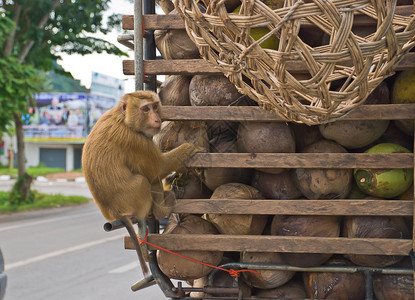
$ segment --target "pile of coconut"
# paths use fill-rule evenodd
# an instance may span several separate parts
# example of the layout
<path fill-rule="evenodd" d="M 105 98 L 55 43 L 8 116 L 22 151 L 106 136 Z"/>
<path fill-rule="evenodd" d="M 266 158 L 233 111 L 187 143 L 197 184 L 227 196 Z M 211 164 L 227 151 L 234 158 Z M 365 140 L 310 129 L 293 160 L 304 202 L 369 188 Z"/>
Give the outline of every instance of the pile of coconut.
<path fill-rule="evenodd" d="M 364 120 L 354 121 L 343 120 L 314 126 L 284 122 L 176 121 L 163 122 L 162 130 L 154 139 L 163 151 L 168 151 L 185 142 L 191 142 L 211 153 L 376 153 L 413 152 L 413 124 L 384 120 Z M 184 169 L 170 175 L 165 182 L 165 187 L 174 191 L 178 199 L 252 199 L 272 199 L 277 200 L 306 199 L 413 199 L 413 169 L 311 169 L 303 168 L 291 169 L 269 168 L 204 168 L 200 169 Z M 204 234 L 259 235 L 404 239 L 411 238 L 412 220 L 401 217 L 323 216 L 202 214 L 204 215 L 172 214 L 163 234 Z M 365 279 L 362 273 L 329 273 L 257 270 L 260 274 L 245 272 L 238 283 L 246 296 L 252 295 L 261 298 L 273 298 L 296 299 L 302 298 L 365 299 Z M 301 267 L 311 267 L 324 265 L 363 266 L 375 267 L 408 266 L 407 257 L 364 255 L 334 255 L 329 253 L 313 254 L 268 252 L 264 253 L 249 252 L 195 251 L 183 251 L 179 253 L 215 266 L 231 262 L 286 264 Z M 159 89 L 159 96 L 164 106 L 253 106 L 258 105 L 246 96 L 239 93 L 233 84 L 223 75 L 173 75 L 167 77 Z M 159 251 L 157 255 L 158 264 L 163 273 L 170 278 L 184 280 L 194 287 L 204 287 L 212 268 Z M 183 30 L 155 30 L 157 48 L 165 59 L 199 58 L 198 50 Z M 413 299 L 413 282 L 410 276 L 396 275 L 377 275 L 372 279 L 377 299 Z M 402 82 L 402 78 L 409 75 L 404 71 L 380 84 L 367 99 L 365 104 L 407 103 L 400 93 L 406 84 L 413 87 L 413 79 Z M 214 287 L 235 287 L 235 279 L 225 272 L 215 272 Z M 163 4 L 164 13 L 175 14 L 174 7 Z M 197 293 L 191 293 L 195 297 L 202 297 Z"/>

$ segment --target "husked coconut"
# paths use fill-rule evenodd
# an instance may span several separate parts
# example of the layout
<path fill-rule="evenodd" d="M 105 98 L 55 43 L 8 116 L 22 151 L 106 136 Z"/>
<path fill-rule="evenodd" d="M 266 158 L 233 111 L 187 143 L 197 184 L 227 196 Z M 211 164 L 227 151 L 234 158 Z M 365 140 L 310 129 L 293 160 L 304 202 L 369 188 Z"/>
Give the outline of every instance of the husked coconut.
<path fill-rule="evenodd" d="M 178 75 L 171 75 L 163 82 L 161 86 L 158 94 L 163 105 L 180 106 L 190 106 L 189 88 L 191 76 Z"/>
<path fill-rule="evenodd" d="M 175 194 L 176 199 L 203 199 L 210 198 L 212 193 L 205 185 L 201 180 L 199 176 L 192 171 L 184 173 L 180 173 L 176 172 L 168 176 L 165 181 L 165 190 L 172 190 Z"/>
<path fill-rule="evenodd" d="M 201 122 L 170 121 L 166 121 L 168 122 L 163 122 L 162 127 L 159 133 L 154 136 L 154 142 L 158 145 L 162 152 L 166 152 L 171 150 L 179 146 L 184 143 L 191 143 L 196 145 L 201 148 L 206 152 L 209 152 L 209 143 L 207 135 L 205 123 Z"/>
<path fill-rule="evenodd" d="M 379 274 L 375 273 L 373 276 L 373 288 L 376 299 L 381 300 L 414 300 L 414 290 L 413 277 L 412 275 L 398 274 Z M 392 266 L 394 268 L 405 268 L 412 269 L 412 264 L 409 258 L 405 258 L 400 262 Z"/>
<path fill-rule="evenodd" d="M 295 169 L 293 178 L 298 188 L 306 198 L 311 199 L 338 199 L 346 198 L 351 189 L 353 180 L 353 169 L 336 169 L 332 168 L 328 169 L 312 169 L 299 168 Z M 346 149 L 335 142 L 322 139 L 306 147 L 303 151 L 305 153 L 347 153 Z"/>
<path fill-rule="evenodd" d="M 365 300 L 365 275 L 361 272 L 352 273 L 340 272 L 303 272 L 304 285 L 308 298 L 324 299 Z M 348 261 L 341 257 L 334 257 L 328 261 L 325 265 L 330 266 L 354 266 Z"/>
<path fill-rule="evenodd" d="M 294 135 L 290 125 L 282 122 L 244 122 L 239 125 L 237 137 L 238 148 L 238 152 L 243 153 L 294 153 L 296 149 Z M 258 170 L 268 173 L 280 173 L 284 171 L 284 169 L 278 168 L 258 168 Z"/>
<path fill-rule="evenodd" d="M 292 199 L 299 199 L 302 195 L 301 191 L 297 188 L 292 178 L 292 170 L 287 170 L 278 174 L 273 174 L 261 172 L 256 170 L 253 176 L 252 181 L 252 186 L 256 188 L 268 199 L 277 199 L 281 200 Z"/>
<path fill-rule="evenodd" d="M 190 59 L 201 58 L 197 47 L 189 37 L 185 29 L 160 29 L 154 31 L 154 37 L 156 46 L 159 51 L 164 59 Z M 174 15 L 178 14 L 176 10 L 174 10 L 169 13 L 169 15 Z"/>
<path fill-rule="evenodd" d="M 400 239 L 405 239 L 410 237 L 410 233 L 403 217 L 395 216 L 392 217 L 388 216 L 346 216 L 343 221 L 342 230 L 342 236 L 350 238 L 377 238 Z M 372 267 L 386 267 L 394 264 L 403 258 L 403 256 L 385 255 L 374 255 L 352 254 L 348 254 L 344 256 L 354 263 L 358 265 Z"/>
<path fill-rule="evenodd" d="M 251 180 L 252 174 L 252 169 L 246 168 L 225 168 L 217 167 L 215 168 L 207 168 L 203 169 L 203 173 L 202 177 L 203 181 L 210 190 L 214 190 L 221 185 L 228 183 L 235 182 L 249 184 Z M 237 153 L 236 137 L 231 135 L 225 134 L 218 134 L 215 138 L 210 140 L 210 148 L 212 153 Z"/>
<path fill-rule="evenodd" d="M 156 251 L 157 261 L 161 271 L 169 278 L 181 280 L 194 280 L 206 276 L 211 272 L 213 268 L 195 262 L 161 250 Z M 171 214 L 167 226 L 163 233 L 164 234 L 218 234 L 218 232 L 214 226 L 209 222 L 197 216 L 188 214 Z M 220 251 L 204 251 L 176 251 L 181 255 L 212 265 L 216 266 L 220 263 L 224 253 Z"/>
<path fill-rule="evenodd" d="M 293 216 L 275 215 L 272 221 L 271 228 L 271 235 L 284 236 L 301 236 L 324 237 L 338 237 L 340 233 L 340 218 L 337 216 Z M 291 253 L 281 252 L 280 254 L 283 260 L 290 265 L 302 267 L 311 267 L 321 265 L 333 255 L 329 253 L 309 253 L 305 254 L 301 253 Z"/>
<path fill-rule="evenodd" d="M 208 214 L 207 219 L 211 221 L 221 234 L 246 235 L 250 235 L 261 234 L 265 227 L 268 217 L 265 215 L 254 215 L 216 214 Z M 263 195 L 256 189 L 250 186 L 240 183 L 228 183 L 218 187 L 213 193 L 211 199 L 244 199 L 248 200 L 257 199 L 263 199 Z"/>
<path fill-rule="evenodd" d="M 250 287 L 243 281 L 231 276 L 228 272 L 219 270 L 212 274 L 212 283 L 211 287 L 218 288 L 238 288 L 242 291 L 243 299 L 251 296 L 252 292 Z M 238 298 L 238 294 L 220 293 L 221 292 L 213 294 L 216 297 L 226 297 L 226 299 L 232 299 L 227 297 L 233 297 Z M 206 294 L 206 296 L 214 296 L 213 295 Z"/>
<path fill-rule="evenodd" d="M 333 122 L 319 125 L 320 131 L 324 138 L 335 141 L 339 144 L 350 149 L 355 149 L 365 147 L 380 138 L 389 126 L 389 120 L 340 120 Z M 386 82 L 382 82 L 368 97 L 364 104 L 381 104 L 390 103 L 389 89 Z"/>
<path fill-rule="evenodd" d="M 304 288 L 303 283 L 295 280 L 292 280 L 287 283 L 279 287 L 271 289 L 257 289 L 255 295 L 256 297 L 260 299 L 264 298 L 269 299 L 306 299 L 306 294 Z"/>
<path fill-rule="evenodd" d="M 247 272 L 243 272 L 244 279 L 247 283 L 249 285 L 256 288 L 267 289 L 278 287 L 286 283 L 295 275 L 295 271 L 289 271 L 283 270 L 279 271 L 271 270 L 254 270 L 259 273 Z M 278 252 L 245 252 L 247 251 L 241 253 L 241 262 L 246 263 L 253 263 L 276 264 L 285 264 Z"/>
<path fill-rule="evenodd" d="M 238 99 L 243 98 L 236 88 L 234 84 L 229 81 L 224 75 L 194 75 L 191 80 L 189 87 L 190 99 L 192 105 L 197 106 L 222 106 L 235 105 L 238 103 Z"/>
<path fill-rule="evenodd" d="M 295 142 L 296 146 L 296 150 L 297 152 L 301 152 L 305 147 L 323 138 L 317 125 L 311 126 L 304 124 L 297 123 L 293 122 L 291 126 L 294 132 Z"/>

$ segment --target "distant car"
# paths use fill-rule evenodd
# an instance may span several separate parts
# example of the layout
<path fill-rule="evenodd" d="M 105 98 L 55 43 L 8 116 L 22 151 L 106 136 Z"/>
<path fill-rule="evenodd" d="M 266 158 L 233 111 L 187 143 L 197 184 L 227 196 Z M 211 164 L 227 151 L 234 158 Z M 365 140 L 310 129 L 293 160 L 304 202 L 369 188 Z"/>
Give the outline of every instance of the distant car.
<path fill-rule="evenodd" d="M 4 272 L 4 260 L 3 255 L 1 249 L 0 250 L 0 300 L 4 299 L 7 282 L 7 277 L 5 273 Z"/>

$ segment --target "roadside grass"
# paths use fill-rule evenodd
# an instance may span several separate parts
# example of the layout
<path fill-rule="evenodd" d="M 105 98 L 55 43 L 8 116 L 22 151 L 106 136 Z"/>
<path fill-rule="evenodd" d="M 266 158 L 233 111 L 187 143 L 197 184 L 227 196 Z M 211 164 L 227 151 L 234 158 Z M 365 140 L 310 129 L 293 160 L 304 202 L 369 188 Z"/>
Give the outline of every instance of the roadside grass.
<path fill-rule="evenodd" d="M 65 196 L 61 194 L 46 194 L 40 193 L 35 190 L 32 190 L 33 195 L 34 199 L 32 203 L 23 203 L 17 206 L 13 204 L 10 198 L 10 192 L 0 191 L 0 214 L 33 210 L 48 208 L 59 207 L 64 206 L 75 205 L 89 202 L 91 200 L 89 198 L 81 196 Z"/>
<path fill-rule="evenodd" d="M 91 199 L 81 196 L 65 196 L 61 194 L 48 194 L 40 193 L 36 190 L 32 190 L 33 197 L 33 201 L 29 203 L 22 203 L 19 205 L 15 205 L 13 199 L 10 199 L 10 191 L 0 191 L 0 214 L 24 211 L 48 208 L 57 207 L 87 203 Z M 65 172 L 65 170 L 61 168 L 50 168 L 40 165 L 41 166 L 27 168 L 27 173 L 34 178 L 49 174 Z M 8 175 L 12 178 L 17 178 L 18 173 L 17 168 L 0 168 L 0 175 Z M 74 170 L 71 172 L 80 172 L 83 170 Z"/>
<path fill-rule="evenodd" d="M 50 168 L 42 166 L 39 166 L 35 167 L 31 167 L 27 168 L 27 173 L 30 175 L 35 178 L 39 176 L 43 176 L 48 174 L 65 172 L 65 170 L 61 168 Z M 13 178 L 17 178 L 18 174 L 18 172 L 17 168 L 11 168 L 13 169 L 5 168 L 0 168 L 0 175 L 8 175 Z"/>

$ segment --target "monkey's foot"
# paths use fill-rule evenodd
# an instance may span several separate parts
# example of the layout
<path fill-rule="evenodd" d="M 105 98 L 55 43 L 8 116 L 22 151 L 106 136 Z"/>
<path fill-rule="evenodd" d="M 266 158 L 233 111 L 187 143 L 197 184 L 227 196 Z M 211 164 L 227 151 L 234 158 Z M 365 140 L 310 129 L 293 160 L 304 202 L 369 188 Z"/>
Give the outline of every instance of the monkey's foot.
<path fill-rule="evenodd" d="M 166 217 L 170 214 L 176 202 L 176 198 L 174 192 L 172 191 L 164 191 L 164 197 L 161 199 L 157 199 L 157 201 L 153 201 L 152 210 L 154 217 L 158 220 L 164 219 Z"/>

